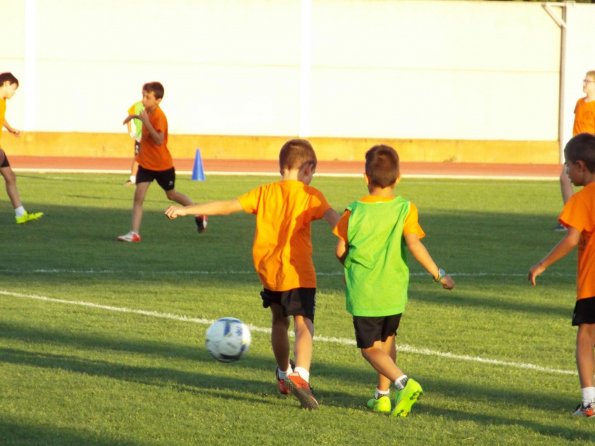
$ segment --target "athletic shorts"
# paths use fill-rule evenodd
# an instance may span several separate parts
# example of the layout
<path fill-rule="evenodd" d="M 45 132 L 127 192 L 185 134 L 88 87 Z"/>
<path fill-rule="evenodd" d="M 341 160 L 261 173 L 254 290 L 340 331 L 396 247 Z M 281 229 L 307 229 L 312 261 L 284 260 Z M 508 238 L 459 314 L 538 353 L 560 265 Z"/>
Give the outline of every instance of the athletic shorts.
<path fill-rule="evenodd" d="M 595 324 L 595 296 L 593 297 L 577 300 L 575 306 L 572 319 L 572 325 L 577 326 L 583 324 Z"/>
<path fill-rule="evenodd" d="M 0 168 L 10 167 L 10 162 L 9 164 L 8 158 L 5 153 L 3 149 L 0 148 Z"/>
<path fill-rule="evenodd" d="M 174 190 L 175 186 L 175 168 L 173 167 L 167 170 L 161 171 L 157 171 L 146 169 L 139 165 L 138 171 L 136 177 L 136 184 L 147 182 L 151 182 L 155 179 L 160 186 L 164 191 Z"/>
<path fill-rule="evenodd" d="M 386 341 L 389 336 L 394 335 L 396 336 L 402 314 L 378 317 L 371 317 L 353 316 L 353 323 L 355 331 L 356 343 L 358 348 L 369 348 L 377 341 Z"/>
<path fill-rule="evenodd" d="M 290 316 L 301 315 L 309 319 L 314 322 L 316 288 L 297 288 L 281 292 L 264 289 L 261 292 L 262 303 L 264 308 L 268 308 L 273 304 L 277 304 L 281 306 L 283 311 L 283 316 L 287 317 Z"/>

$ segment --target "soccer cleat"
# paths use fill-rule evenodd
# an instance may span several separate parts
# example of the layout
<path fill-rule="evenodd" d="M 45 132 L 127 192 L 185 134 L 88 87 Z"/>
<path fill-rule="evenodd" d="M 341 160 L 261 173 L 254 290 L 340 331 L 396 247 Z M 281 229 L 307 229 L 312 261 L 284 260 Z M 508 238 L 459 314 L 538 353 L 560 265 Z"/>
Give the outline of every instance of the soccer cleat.
<path fill-rule="evenodd" d="M 393 416 L 402 417 L 407 417 L 412 407 L 423 393 L 423 389 L 419 383 L 413 379 L 409 378 L 405 387 L 396 394 L 395 399 L 395 407 L 392 413 Z"/>
<path fill-rule="evenodd" d="M 23 224 L 32 221 L 38 220 L 43 217 L 44 213 L 43 212 L 39 212 L 31 213 L 25 212 L 22 216 L 18 217 L 15 217 L 16 223 L 17 224 Z"/>
<path fill-rule="evenodd" d="M 379 399 L 373 398 L 367 401 L 367 407 L 374 412 L 383 413 L 391 413 L 391 401 L 389 395 L 384 395 L 377 398 Z"/>
<path fill-rule="evenodd" d="M 313 394 L 310 386 L 308 382 L 303 379 L 296 371 L 287 376 L 286 382 L 290 388 L 293 394 L 297 397 L 300 402 L 302 408 L 311 410 L 318 409 L 319 405 Z"/>
<path fill-rule="evenodd" d="M 581 404 L 578 405 L 574 413 L 573 414 L 574 416 L 585 417 L 589 418 L 595 416 L 595 402 L 592 402 L 587 405 Z"/>
<path fill-rule="evenodd" d="M 208 219 L 206 215 L 200 215 L 202 216 L 197 216 L 196 215 L 195 220 L 197 227 L 198 232 L 201 233 L 205 232 L 207 229 Z"/>
<path fill-rule="evenodd" d="M 275 373 L 276 378 L 277 380 L 279 393 L 283 395 L 288 395 L 291 393 L 291 389 L 289 385 L 287 384 L 285 380 L 279 377 L 279 373 L 280 371 L 278 367 L 277 366 Z"/>
<path fill-rule="evenodd" d="M 129 231 L 127 234 L 123 235 L 117 237 L 117 240 L 126 242 L 137 243 L 141 241 L 141 238 L 139 234 L 133 231 Z"/>

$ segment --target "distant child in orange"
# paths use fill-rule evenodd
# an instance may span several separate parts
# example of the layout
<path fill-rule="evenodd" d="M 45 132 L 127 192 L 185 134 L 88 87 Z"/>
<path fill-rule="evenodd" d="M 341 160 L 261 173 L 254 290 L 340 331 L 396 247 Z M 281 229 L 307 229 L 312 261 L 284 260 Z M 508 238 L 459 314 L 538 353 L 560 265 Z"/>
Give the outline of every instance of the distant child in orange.
<path fill-rule="evenodd" d="M 574 111 L 575 115 L 573 127 L 573 136 L 583 133 L 595 134 L 595 70 L 587 72 L 583 81 L 583 90 L 585 97 L 580 98 L 576 103 Z M 573 194 L 572 184 L 564 166 L 560 175 L 560 185 L 564 205 Z M 560 224 L 555 227 L 555 230 L 562 231 L 566 230 L 564 225 Z"/>
<path fill-rule="evenodd" d="M 128 133 L 134 142 L 134 158 L 131 167 L 131 171 L 129 179 L 125 184 L 136 184 L 136 174 L 138 170 L 138 163 L 136 159 L 140 151 L 140 143 L 142 135 L 142 120 L 135 118 L 126 123 Z M 143 101 L 138 101 L 131 106 L 128 111 L 128 115 L 139 115 L 144 109 Z"/>
<path fill-rule="evenodd" d="M 567 232 L 563 239 L 538 263 L 531 267 L 528 278 L 535 287 L 536 278 L 550 266 L 578 247 L 577 299 L 573 314 L 572 325 L 578 326 L 576 345 L 576 360 L 582 393 L 582 403 L 575 409 L 574 416 L 595 417 L 595 386 L 594 382 L 595 364 L 594 350 L 595 346 L 595 134 L 583 133 L 572 138 L 565 147 L 565 164 L 568 176 L 574 185 L 583 187 L 580 191 L 571 196 L 559 216 L 559 222 L 567 228 Z"/>
<path fill-rule="evenodd" d="M 159 106 L 164 94 L 163 84 L 157 82 L 144 83 L 142 103 L 145 109 L 138 114 L 132 114 L 125 118 L 123 125 L 134 119 L 139 119 L 142 123 L 142 133 L 140 149 L 137 159 L 139 166 L 136 178 L 136 187 L 133 204 L 131 230 L 126 234 L 117 237 L 118 240 L 126 242 L 141 242 L 140 229 L 143 213 L 143 205 L 146 193 L 151 183 L 155 180 L 165 192 L 168 199 L 183 205 L 189 205 L 193 202 L 185 195 L 175 190 L 175 170 L 170 152 L 167 146 L 168 140 L 168 123 L 165 115 Z M 199 232 L 203 232 L 206 228 L 206 219 L 197 216 L 197 224 Z"/>
<path fill-rule="evenodd" d="M 4 179 L 7 193 L 15 212 L 15 220 L 17 224 L 22 224 L 40 219 L 44 215 L 42 212 L 28 213 L 23 206 L 16 184 L 16 176 L 10 165 L 8 158 L 3 150 L 0 146 L 0 173 Z M 19 86 L 18 79 L 11 73 L 0 73 L 0 137 L 2 136 L 1 127 L 7 128 L 8 132 L 19 137 L 20 131 L 12 127 L 5 118 L 6 106 L 6 100 L 12 98 Z"/>
<path fill-rule="evenodd" d="M 272 348 L 277 364 L 276 374 L 279 390 L 282 394 L 294 393 L 304 409 L 318 409 L 318 403 L 311 391 L 309 383 L 313 339 L 316 285 L 316 275 L 313 262 L 310 223 L 315 220 L 324 218 L 332 228 L 338 222 L 338 215 L 330 206 L 322 193 L 309 185 L 315 172 L 317 159 L 311 144 L 307 140 L 295 139 L 284 143 L 279 155 L 281 181 L 261 186 L 242 195 L 236 199 L 180 207 L 172 206 L 164 212 L 171 220 L 180 216 L 199 214 L 210 215 L 225 215 L 242 211 L 256 215 L 256 228 L 253 246 L 253 257 L 254 265 L 264 288 L 261 294 L 264 307 L 272 310 Z M 295 369 L 290 363 L 290 347 L 288 334 L 289 316 L 293 316 L 295 332 Z"/>

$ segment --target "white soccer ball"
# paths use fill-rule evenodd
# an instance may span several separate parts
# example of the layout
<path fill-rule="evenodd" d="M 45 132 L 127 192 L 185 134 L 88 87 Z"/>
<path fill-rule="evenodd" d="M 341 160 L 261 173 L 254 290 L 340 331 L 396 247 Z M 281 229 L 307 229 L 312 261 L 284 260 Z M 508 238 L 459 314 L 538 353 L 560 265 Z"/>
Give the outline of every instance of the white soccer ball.
<path fill-rule="evenodd" d="M 247 353 L 251 342 L 251 334 L 247 325 L 237 318 L 229 317 L 225 317 L 217 320 L 207 329 L 206 336 L 206 347 L 209 353 L 217 360 L 223 362 L 233 362 L 238 360 Z"/>

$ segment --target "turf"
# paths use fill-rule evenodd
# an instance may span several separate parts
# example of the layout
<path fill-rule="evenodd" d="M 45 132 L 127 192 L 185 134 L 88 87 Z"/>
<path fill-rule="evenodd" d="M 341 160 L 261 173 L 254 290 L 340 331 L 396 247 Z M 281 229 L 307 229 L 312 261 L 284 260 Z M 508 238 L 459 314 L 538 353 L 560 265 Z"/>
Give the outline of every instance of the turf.
<path fill-rule="evenodd" d="M 276 391 L 269 337 L 270 314 L 260 306 L 260 286 L 252 267 L 250 250 L 254 227 L 254 217 L 242 214 L 210 218 L 208 233 L 198 235 L 192 218 L 169 221 L 161 214 L 169 203 L 155 184 L 146 198 L 141 244 L 116 243 L 115 237 L 128 231 L 133 189 L 122 186 L 123 175 L 55 174 L 23 174 L 18 177 L 20 192 L 28 209 L 47 213 L 41 221 L 18 226 L 6 200 L 0 211 L 0 445 L 204 445 L 241 444 L 278 445 L 408 444 L 560 445 L 593 441 L 593 422 L 569 415 L 581 397 L 574 362 L 574 330 L 569 323 L 574 300 L 575 254 L 568 257 L 542 275 L 536 288 L 529 287 L 525 274 L 561 237 L 552 230 L 561 203 L 556 182 L 432 180 L 404 179 L 397 189 L 419 207 L 421 224 L 428 235 L 423 241 L 439 264 L 454 275 L 458 287 L 450 293 L 439 288 L 413 263 L 409 304 L 399 331 L 399 365 L 423 385 L 425 393 L 406 420 L 369 413 L 364 406 L 374 389 L 376 377 L 354 346 L 351 319 L 344 309 L 341 269 L 334 257 L 334 239 L 324 221 L 313 224 L 315 261 L 319 275 L 315 353 L 311 381 L 322 407 L 314 413 L 301 410 L 295 398 L 282 398 Z M 203 346 L 207 322 L 222 316 L 236 316 L 254 327 L 249 355 L 235 364 L 221 364 L 211 359 Z M 210 176 L 204 184 L 178 178 L 177 189 L 197 201 L 231 198 L 271 178 Z M 338 211 L 366 192 L 361 178 L 317 178 L 312 185 L 321 189 Z"/>

